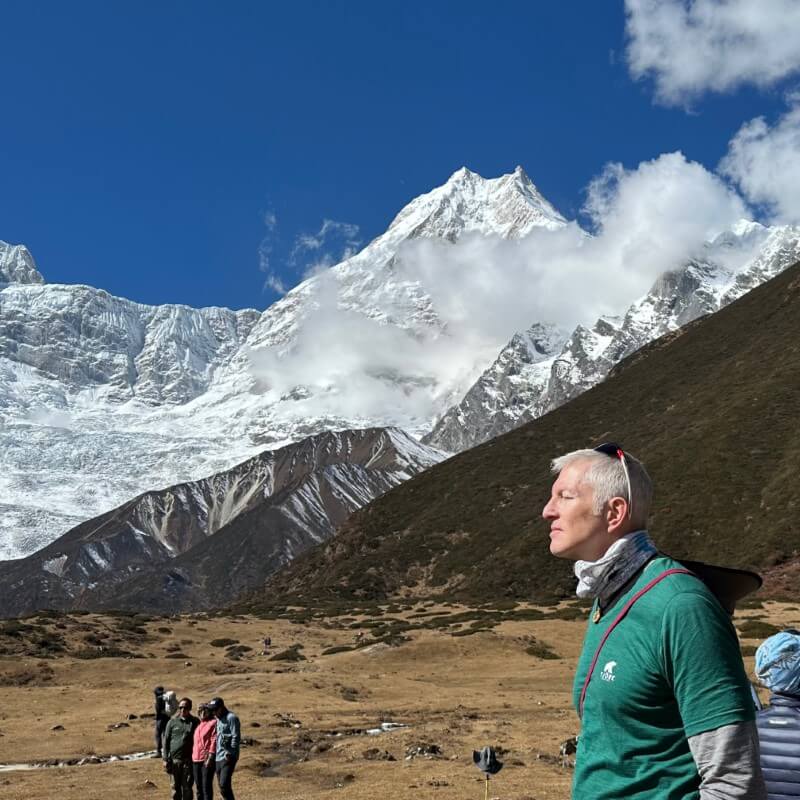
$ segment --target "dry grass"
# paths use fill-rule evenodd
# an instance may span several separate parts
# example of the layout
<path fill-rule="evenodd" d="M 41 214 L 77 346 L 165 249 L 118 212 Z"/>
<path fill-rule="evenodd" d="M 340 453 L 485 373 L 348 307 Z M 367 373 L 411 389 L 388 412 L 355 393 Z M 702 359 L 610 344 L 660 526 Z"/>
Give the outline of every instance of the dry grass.
<path fill-rule="evenodd" d="M 555 800 L 568 797 L 571 771 L 558 765 L 559 744 L 578 730 L 570 702 L 571 678 L 583 633 L 583 621 L 556 619 L 504 621 L 491 630 L 459 638 L 442 629 L 410 630 L 407 641 L 396 647 L 381 643 L 324 656 L 323 650 L 352 644 L 356 629 L 337 620 L 301 625 L 285 620 L 205 618 L 170 619 L 170 635 L 162 634 L 163 620 L 146 623 L 147 639 L 133 648 L 142 658 L 101 658 L 86 660 L 61 655 L 45 662 L 54 674 L 47 680 L 2 687 L 6 701 L 0 716 L 4 760 L 25 761 L 75 758 L 90 754 L 128 753 L 151 748 L 151 719 L 140 716 L 151 711 L 152 687 L 160 683 L 198 701 L 219 693 L 241 717 L 244 735 L 257 741 L 244 749 L 236 780 L 237 797 L 288 800 L 339 798 L 354 800 L 409 797 L 448 800 L 484 797 L 480 774 L 471 763 L 471 750 L 489 744 L 506 749 L 505 768 L 491 783 L 491 796 L 508 800 Z M 90 800 L 108 795 L 169 797 L 168 781 L 156 760 L 23 772 L 0 772 L 0 797 L 4 800 Z M 800 612 L 769 602 L 764 609 L 742 612 L 741 619 L 764 612 L 769 622 L 780 626 L 800 623 Z M 306 662 L 271 661 L 258 653 L 264 635 L 272 636 L 274 654 L 301 642 Z M 32 656 L 0 658 L 0 674 L 36 672 L 44 662 Z M 254 648 L 233 665 L 222 649 L 209 645 L 215 638 L 231 638 Z M 442 758 L 404 760 L 408 747 L 434 743 L 442 749 Z M 386 720 L 406 723 L 411 727 L 372 738 L 357 732 Z M 529 653 L 532 641 L 551 647 L 561 658 L 544 660 Z M 190 666 L 167 657 L 175 640 L 190 654 Z M 374 760 L 363 755 L 372 748 L 390 753 L 396 760 Z M 107 619 L 83 616 L 82 623 L 102 629 Z M 358 618 L 367 637 L 373 620 Z M 436 612 L 462 613 L 464 608 L 438 607 Z M 112 724 L 125 721 L 130 726 L 111 730 Z"/>

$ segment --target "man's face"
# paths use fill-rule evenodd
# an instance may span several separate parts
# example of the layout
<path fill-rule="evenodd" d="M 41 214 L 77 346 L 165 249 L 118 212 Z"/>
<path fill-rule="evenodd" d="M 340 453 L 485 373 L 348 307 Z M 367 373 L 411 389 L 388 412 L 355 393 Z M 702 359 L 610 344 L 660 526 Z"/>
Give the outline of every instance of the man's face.
<path fill-rule="evenodd" d="M 589 462 L 579 461 L 566 466 L 558 476 L 552 488 L 550 499 L 542 511 L 543 518 L 551 523 L 550 538 L 550 552 L 555 556 L 568 559 L 594 561 L 601 557 L 613 541 L 613 537 L 609 536 L 605 519 L 593 513 L 593 489 L 582 481 L 585 472 L 589 466 Z"/>
<path fill-rule="evenodd" d="M 190 716 L 191 710 L 191 704 L 185 702 L 185 701 L 180 703 L 178 707 L 179 709 L 180 716 L 185 718 Z"/>

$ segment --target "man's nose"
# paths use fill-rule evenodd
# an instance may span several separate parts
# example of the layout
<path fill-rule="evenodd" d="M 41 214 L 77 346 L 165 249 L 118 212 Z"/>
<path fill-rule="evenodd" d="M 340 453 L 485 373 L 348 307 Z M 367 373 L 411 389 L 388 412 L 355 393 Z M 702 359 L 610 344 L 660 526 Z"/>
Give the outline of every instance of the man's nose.
<path fill-rule="evenodd" d="M 542 511 L 542 517 L 546 520 L 550 519 L 554 519 L 556 515 L 553 505 L 552 497 L 544 507 Z"/>

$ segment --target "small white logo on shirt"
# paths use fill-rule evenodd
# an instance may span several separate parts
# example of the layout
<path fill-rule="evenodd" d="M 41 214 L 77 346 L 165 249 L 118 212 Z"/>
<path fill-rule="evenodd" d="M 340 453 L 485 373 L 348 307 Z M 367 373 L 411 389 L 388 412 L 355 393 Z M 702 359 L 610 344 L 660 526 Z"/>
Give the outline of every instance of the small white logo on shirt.
<path fill-rule="evenodd" d="M 601 676 L 604 681 L 608 681 L 610 682 L 615 680 L 614 670 L 617 665 L 617 661 L 610 661 L 606 663 L 603 669 Z"/>

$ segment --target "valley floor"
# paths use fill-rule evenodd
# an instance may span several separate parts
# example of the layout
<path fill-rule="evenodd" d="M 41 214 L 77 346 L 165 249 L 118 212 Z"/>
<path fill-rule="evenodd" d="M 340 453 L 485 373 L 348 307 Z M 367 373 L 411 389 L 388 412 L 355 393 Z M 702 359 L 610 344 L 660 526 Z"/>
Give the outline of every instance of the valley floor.
<path fill-rule="evenodd" d="M 278 619 L 200 616 L 174 618 L 68 615 L 0 622 L 0 763 L 15 764 L 135 753 L 152 749 L 152 688 L 160 683 L 198 702 L 220 694 L 240 717 L 245 745 L 234 782 L 237 798 L 387 800 L 401 797 L 446 799 L 484 798 L 483 776 L 472 764 L 472 751 L 489 744 L 502 749 L 503 770 L 490 782 L 490 796 L 507 800 L 552 800 L 568 798 L 572 770 L 559 755 L 560 743 L 577 733 L 577 720 L 571 706 L 571 680 L 583 633 L 585 610 L 573 606 L 544 610 L 544 618 L 528 620 L 485 610 L 415 604 L 381 617 L 357 615 L 306 619 L 299 611 Z M 4 800 L 92 800 L 110 797 L 170 797 L 169 784 L 158 759 L 0 771 L 0 797 Z M 769 602 L 736 615 L 746 654 L 771 625 L 800 624 L 800 608 Z M 409 726 L 374 735 L 365 732 L 389 721 Z M 268 656 L 260 653 L 264 635 L 273 639 Z M 290 660 L 270 660 L 278 653 Z M 752 656 L 744 657 L 752 673 Z"/>

